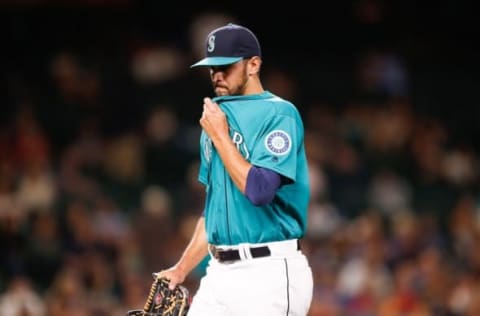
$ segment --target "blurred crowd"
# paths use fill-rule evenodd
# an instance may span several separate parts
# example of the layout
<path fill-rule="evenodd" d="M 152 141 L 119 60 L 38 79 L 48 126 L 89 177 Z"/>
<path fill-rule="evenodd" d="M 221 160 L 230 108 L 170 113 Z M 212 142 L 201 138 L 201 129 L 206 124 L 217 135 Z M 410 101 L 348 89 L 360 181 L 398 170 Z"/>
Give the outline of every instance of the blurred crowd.
<path fill-rule="evenodd" d="M 124 316 L 128 310 L 142 308 L 152 279 L 151 273 L 175 264 L 188 241 L 197 217 L 202 213 L 204 189 L 197 181 L 199 124 L 202 97 L 212 94 L 207 73 L 191 71 L 187 65 L 201 55 L 204 35 L 213 27 L 236 19 L 229 15 L 205 14 L 192 21 L 189 52 L 169 42 L 140 41 L 123 48 L 127 53 L 118 57 L 62 49 L 54 50 L 32 79 L 9 78 L 10 102 L 1 113 L 0 142 L 0 316 Z M 298 104 L 305 123 L 307 152 L 310 165 L 311 196 L 307 233 L 301 244 L 311 263 L 314 274 L 314 298 L 309 316 L 480 316 L 480 252 L 476 250 L 480 237 L 479 154 L 468 139 L 460 138 L 438 117 L 416 111 L 410 88 L 410 70 L 396 51 L 371 49 L 362 54 L 350 69 L 354 93 L 338 102 L 306 92 L 299 75 L 266 61 L 263 72 L 265 88 Z M 186 280 L 185 284 L 194 294 L 208 258 Z"/>

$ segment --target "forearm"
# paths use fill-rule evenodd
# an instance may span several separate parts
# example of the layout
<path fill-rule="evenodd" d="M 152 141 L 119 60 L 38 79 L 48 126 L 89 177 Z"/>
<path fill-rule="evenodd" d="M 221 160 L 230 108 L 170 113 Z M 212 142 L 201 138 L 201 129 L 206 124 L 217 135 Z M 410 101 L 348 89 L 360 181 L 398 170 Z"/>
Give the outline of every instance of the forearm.
<path fill-rule="evenodd" d="M 175 266 L 186 276 L 188 274 L 199 264 L 208 253 L 208 246 L 207 237 L 205 229 L 205 220 L 203 215 L 197 222 L 195 230 L 193 235 L 190 241 L 180 259 Z"/>
<path fill-rule="evenodd" d="M 227 171 L 235 184 L 239 190 L 244 194 L 246 186 L 248 173 L 252 165 L 247 161 L 243 157 L 228 135 L 224 135 L 212 140 L 219 155 Z"/>

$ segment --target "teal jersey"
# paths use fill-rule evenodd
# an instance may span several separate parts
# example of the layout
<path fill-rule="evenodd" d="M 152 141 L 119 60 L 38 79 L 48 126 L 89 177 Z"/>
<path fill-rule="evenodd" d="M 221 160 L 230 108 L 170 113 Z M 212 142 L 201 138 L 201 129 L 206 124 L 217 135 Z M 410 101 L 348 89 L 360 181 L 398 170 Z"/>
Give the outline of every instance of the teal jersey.
<path fill-rule="evenodd" d="M 262 206 L 255 206 L 241 193 L 231 179 L 207 134 L 203 130 L 200 139 L 200 158 L 199 181 L 206 186 L 205 217 L 207 235 L 209 243 L 220 245 L 233 245 L 241 243 L 262 243 L 303 237 L 306 228 L 309 193 L 308 165 L 304 145 L 304 129 L 301 117 L 296 107 L 291 103 L 267 91 L 260 94 L 240 96 L 221 96 L 213 99 L 226 114 L 230 130 L 230 137 L 243 157 L 253 165 L 273 170 L 288 180 L 278 190 L 272 202 Z"/>

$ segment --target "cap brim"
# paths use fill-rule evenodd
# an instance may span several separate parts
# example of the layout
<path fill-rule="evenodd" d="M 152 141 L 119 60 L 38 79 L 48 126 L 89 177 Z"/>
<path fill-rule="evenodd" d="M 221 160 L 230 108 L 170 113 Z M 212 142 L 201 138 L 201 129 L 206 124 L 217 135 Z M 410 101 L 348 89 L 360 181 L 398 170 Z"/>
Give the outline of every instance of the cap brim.
<path fill-rule="evenodd" d="M 229 65 L 237 62 L 243 59 L 242 57 L 207 57 L 194 64 L 189 67 L 191 68 L 201 66 L 218 66 Z"/>

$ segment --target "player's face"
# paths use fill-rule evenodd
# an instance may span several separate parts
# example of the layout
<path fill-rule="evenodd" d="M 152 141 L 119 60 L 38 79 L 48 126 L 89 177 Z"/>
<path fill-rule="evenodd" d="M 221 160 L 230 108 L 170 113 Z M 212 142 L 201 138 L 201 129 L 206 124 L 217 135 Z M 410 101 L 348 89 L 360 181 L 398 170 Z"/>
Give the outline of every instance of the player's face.
<path fill-rule="evenodd" d="M 210 75 L 214 91 L 217 96 L 234 95 L 243 95 L 249 78 L 247 70 L 247 66 L 248 60 L 245 59 L 231 65 L 210 67 Z"/>

